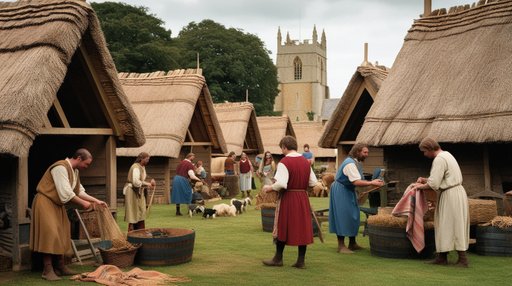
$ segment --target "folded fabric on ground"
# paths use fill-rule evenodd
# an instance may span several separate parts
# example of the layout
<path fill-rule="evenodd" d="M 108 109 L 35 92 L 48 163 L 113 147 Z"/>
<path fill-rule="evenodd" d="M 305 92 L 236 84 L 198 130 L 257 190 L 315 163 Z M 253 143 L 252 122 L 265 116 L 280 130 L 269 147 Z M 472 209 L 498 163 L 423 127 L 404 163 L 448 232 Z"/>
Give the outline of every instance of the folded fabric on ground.
<path fill-rule="evenodd" d="M 421 190 L 413 189 L 413 183 L 407 187 L 407 188 L 402 197 L 391 213 L 396 216 L 408 216 L 406 231 L 407 235 L 413 246 L 418 253 L 422 251 L 425 247 L 424 228 L 424 216 L 428 208 L 427 201 L 424 192 Z"/>
<path fill-rule="evenodd" d="M 71 280 L 87 282 L 95 282 L 103 285 L 114 286 L 127 285 L 131 286 L 154 285 L 174 285 L 171 283 L 186 282 L 190 282 L 191 280 L 185 277 L 176 277 L 156 271 L 146 271 L 139 268 L 134 268 L 127 272 L 124 272 L 114 265 L 100 265 L 95 271 L 76 275 L 71 277 Z"/>

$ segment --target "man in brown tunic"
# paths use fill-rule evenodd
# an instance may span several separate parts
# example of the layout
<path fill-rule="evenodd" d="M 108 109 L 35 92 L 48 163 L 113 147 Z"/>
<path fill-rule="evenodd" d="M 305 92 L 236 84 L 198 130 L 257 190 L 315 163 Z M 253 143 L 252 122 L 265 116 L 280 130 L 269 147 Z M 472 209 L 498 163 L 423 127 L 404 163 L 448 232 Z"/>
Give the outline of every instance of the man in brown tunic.
<path fill-rule="evenodd" d="M 73 203 L 80 206 L 84 209 L 94 209 L 94 203 L 104 207 L 108 207 L 106 203 L 95 198 L 87 194 L 81 184 L 78 171 L 88 168 L 92 161 L 92 156 L 88 150 L 84 149 L 78 149 L 72 158 L 68 158 L 58 161 L 50 166 L 44 174 L 37 186 L 37 193 L 33 200 L 32 209 L 32 216 L 30 236 L 30 249 L 35 252 L 42 253 L 44 266 L 42 277 L 47 280 L 58 280 L 62 279 L 56 274 L 63 275 L 71 275 L 76 274 L 64 265 L 64 254 L 71 254 L 71 246 L 70 223 L 68 219 L 65 207 L 65 203 Z M 52 256 L 56 257 L 58 262 L 54 270 L 52 263 Z"/>

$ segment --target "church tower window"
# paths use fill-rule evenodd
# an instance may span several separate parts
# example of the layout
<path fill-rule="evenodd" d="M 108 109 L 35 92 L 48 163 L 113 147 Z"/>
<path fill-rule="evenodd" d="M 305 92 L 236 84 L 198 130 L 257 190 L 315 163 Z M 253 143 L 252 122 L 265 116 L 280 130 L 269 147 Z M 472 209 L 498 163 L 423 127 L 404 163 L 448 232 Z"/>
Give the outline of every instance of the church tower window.
<path fill-rule="evenodd" d="M 301 80 L 302 78 L 302 62 L 299 57 L 296 57 L 294 60 L 294 79 L 297 80 Z"/>

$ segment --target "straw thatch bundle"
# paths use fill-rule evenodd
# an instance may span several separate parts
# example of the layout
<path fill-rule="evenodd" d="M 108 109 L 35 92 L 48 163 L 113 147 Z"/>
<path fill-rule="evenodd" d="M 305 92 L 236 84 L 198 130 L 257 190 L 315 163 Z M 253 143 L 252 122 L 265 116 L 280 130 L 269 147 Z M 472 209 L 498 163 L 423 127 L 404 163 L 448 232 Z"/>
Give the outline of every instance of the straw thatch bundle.
<path fill-rule="evenodd" d="M 368 225 L 382 226 L 387 227 L 401 228 L 405 229 L 407 225 L 408 218 L 404 216 L 398 217 L 395 216 L 390 214 L 379 214 L 375 215 L 369 216 L 367 221 Z M 433 221 L 425 221 L 424 224 L 424 229 L 433 229 L 434 225 Z"/>
<path fill-rule="evenodd" d="M 472 199 L 468 199 L 469 206 L 470 224 L 486 223 L 492 219 L 497 216 L 497 208 L 496 201 L 492 200 Z"/>
<path fill-rule="evenodd" d="M 502 229 L 508 228 L 512 227 L 512 217 L 506 216 L 496 216 L 489 222 L 482 224 L 482 226 L 491 226 L 496 227 Z"/>
<path fill-rule="evenodd" d="M 268 151 L 272 154 L 281 155 L 282 151 L 279 145 L 280 140 L 285 136 L 288 135 L 296 137 L 294 129 L 289 117 L 286 115 L 281 116 L 263 116 L 257 117 L 258 126 L 260 131 L 261 136 L 263 145 L 266 151 Z"/>
<path fill-rule="evenodd" d="M 263 208 L 275 208 L 277 204 L 278 197 L 278 193 L 276 192 L 270 192 L 266 193 L 260 191 L 256 196 L 256 208 L 257 210 Z"/>
<path fill-rule="evenodd" d="M 32 142 L 41 131 L 47 119 L 47 115 L 68 72 L 68 66 L 78 51 L 86 55 L 106 97 L 113 112 L 113 120 L 117 120 L 120 136 L 124 139 L 117 142 L 119 146 L 141 146 L 145 141 L 142 129 L 119 83 L 116 70 L 108 49 L 96 15 L 88 3 L 76 0 L 35 0 L 31 1 L 0 2 L 0 61 L 2 65 L 0 72 L 0 106 L 4 107 L 0 113 L 0 153 L 6 153 L 18 156 L 27 156 Z"/>
<path fill-rule="evenodd" d="M 264 153 L 263 145 L 258 125 L 254 108 L 251 102 L 237 102 L 235 103 L 222 103 L 214 104 L 215 111 L 222 130 L 227 147 L 228 152 L 234 151 L 236 154 L 240 154 L 245 149 L 252 149 L 255 154 Z"/>
<path fill-rule="evenodd" d="M 378 96 L 367 115 L 357 140 L 375 146 L 416 144 L 427 136 L 434 138 L 439 142 L 479 142 L 511 142 L 512 138 L 509 126 L 512 119 L 512 99 L 510 95 L 512 70 L 512 60 L 510 46 L 512 39 L 512 1 L 507 0 L 485 2 L 470 9 L 454 9 L 451 13 L 426 17 L 414 21 L 411 28 L 387 78 L 383 83 Z"/>

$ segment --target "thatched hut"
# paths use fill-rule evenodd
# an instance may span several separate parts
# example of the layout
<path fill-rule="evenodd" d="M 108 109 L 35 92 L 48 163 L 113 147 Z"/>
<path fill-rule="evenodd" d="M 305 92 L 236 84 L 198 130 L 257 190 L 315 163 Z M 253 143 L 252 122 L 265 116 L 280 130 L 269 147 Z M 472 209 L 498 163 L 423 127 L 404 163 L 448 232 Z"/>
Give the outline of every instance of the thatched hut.
<path fill-rule="evenodd" d="M 147 168 L 148 176 L 157 180 L 157 185 L 153 203 L 169 203 L 169 192 L 177 165 L 190 152 L 195 152 L 196 160 L 202 160 L 204 168 L 211 175 L 211 158 L 212 150 L 219 150 L 223 153 L 227 152 L 220 126 L 213 105 L 212 99 L 207 86 L 200 70 L 190 69 L 141 74 L 135 73 L 120 73 L 119 76 L 124 89 L 142 125 L 147 141 L 143 146 L 136 148 L 117 148 L 118 164 L 118 197 L 123 200 L 122 188 L 127 178 L 127 174 L 137 155 L 141 152 L 147 152 L 152 157 Z"/>
<path fill-rule="evenodd" d="M 294 129 L 288 116 L 284 115 L 282 116 L 263 116 L 257 117 L 258 126 L 260 131 L 264 148 L 264 151 L 269 151 L 275 158 L 279 158 L 283 157 L 281 148 L 279 147 L 279 143 L 282 138 L 287 135 L 291 136 L 296 137 Z"/>
<path fill-rule="evenodd" d="M 253 156 L 264 151 L 262 140 L 259 129 L 254 108 L 251 102 L 236 102 L 232 103 L 221 103 L 213 104 L 225 139 L 228 152 L 234 151 L 238 157 L 243 152 L 247 153 L 248 156 Z"/>
<path fill-rule="evenodd" d="M 509 162 L 512 157 L 510 123 L 512 119 L 512 99 L 510 95 L 512 70 L 512 0 L 480 1 L 471 7 L 467 5 L 453 8 L 447 12 L 443 9 L 431 12 L 428 4 L 423 18 L 414 21 L 406 36 L 403 45 L 387 78 L 384 82 L 358 136 L 358 140 L 384 148 L 384 156 L 388 171 L 394 172 L 400 181 L 412 182 L 419 176 L 428 174 L 431 162 L 423 157 L 417 146 L 421 139 L 428 136 L 438 140 L 444 149 L 450 151 L 457 159 L 463 172 L 465 188 L 469 194 L 490 196 L 512 189 L 512 167 Z"/>
<path fill-rule="evenodd" d="M 81 172 L 81 181 L 88 193 L 107 202 L 114 212 L 116 208 L 116 168 L 115 151 L 117 146 L 133 147 L 142 145 L 145 141 L 142 129 L 120 85 L 113 61 L 106 47 L 106 43 L 97 18 L 90 5 L 82 1 L 71 1 L 49 0 L 45 1 L 24 1 L 0 3 L 0 61 L 2 65 L 0 72 L 0 119 L 0 207 L 7 209 L 10 227 L 0 230 L 0 252 L 12 258 L 14 270 L 28 268 L 30 264 L 29 238 L 30 220 L 27 209 L 31 206 L 37 184 L 44 172 L 51 163 L 69 156 L 79 147 L 88 148 L 95 158 L 91 167 Z"/>
<path fill-rule="evenodd" d="M 314 154 L 315 160 L 314 166 L 316 171 L 324 170 L 328 172 L 333 172 L 336 168 L 336 158 L 337 156 L 335 148 L 323 148 L 318 146 L 318 143 L 321 136 L 323 127 L 321 122 L 309 121 L 304 121 L 302 122 L 293 122 L 292 124 L 295 131 L 297 141 L 298 145 L 298 152 L 301 153 L 303 152 L 303 145 L 307 143 L 310 147 L 310 151 Z"/>
<path fill-rule="evenodd" d="M 382 83 L 387 78 L 388 70 L 386 67 L 370 64 L 365 60 L 364 64 L 358 67 L 352 77 L 341 99 L 326 124 L 318 143 L 319 147 L 330 148 L 337 148 L 338 160 L 337 165 L 345 159 L 350 149 L 355 143 L 365 117 L 377 96 Z M 382 149 L 377 147 L 370 147 L 370 155 L 365 162 L 363 170 L 367 173 L 372 173 L 375 167 L 380 167 L 384 166 Z"/>

